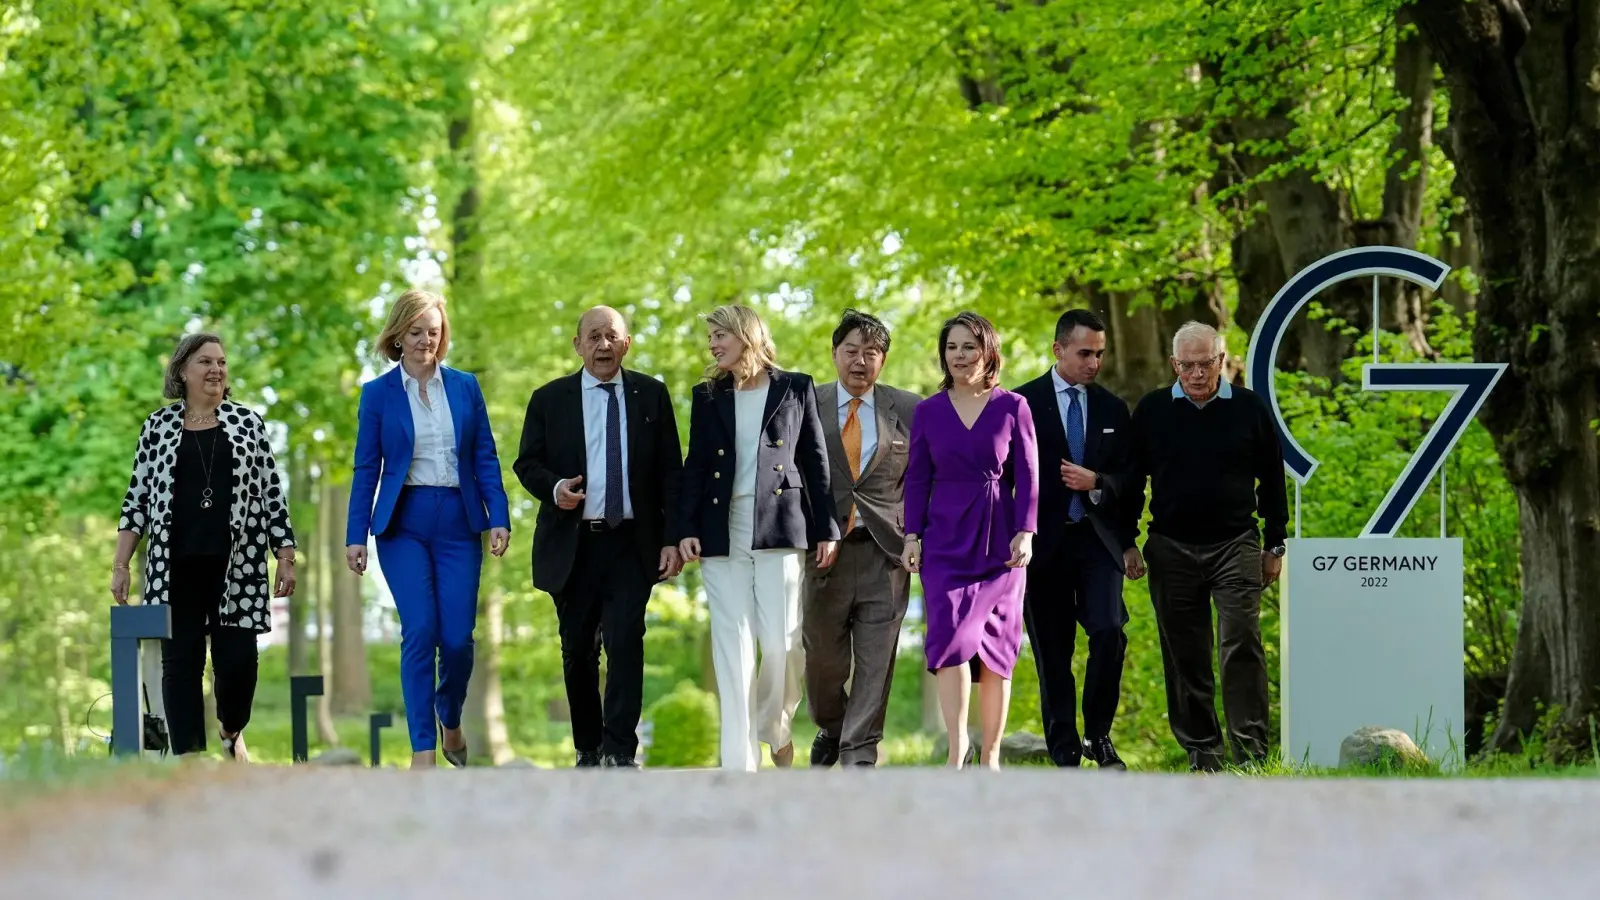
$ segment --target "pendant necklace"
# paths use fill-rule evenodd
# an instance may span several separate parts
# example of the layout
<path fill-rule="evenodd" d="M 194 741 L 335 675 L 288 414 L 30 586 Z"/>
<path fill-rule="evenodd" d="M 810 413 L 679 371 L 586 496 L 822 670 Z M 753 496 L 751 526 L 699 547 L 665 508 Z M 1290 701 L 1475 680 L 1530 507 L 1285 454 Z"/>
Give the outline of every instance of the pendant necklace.
<path fill-rule="evenodd" d="M 211 486 L 212 476 L 212 470 L 211 466 L 218 438 L 214 434 L 209 459 L 204 455 L 201 456 L 201 463 L 206 476 L 206 485 L 203 490 L 200 505 L 202 509 L 210 509 L 213 505 L 213 491 Z M 195 441 L 198 449 L 203 448 L 197 432 L 189 432 L 195 435 Z M 214 431 L 221 429 L 210 429 Z"/>

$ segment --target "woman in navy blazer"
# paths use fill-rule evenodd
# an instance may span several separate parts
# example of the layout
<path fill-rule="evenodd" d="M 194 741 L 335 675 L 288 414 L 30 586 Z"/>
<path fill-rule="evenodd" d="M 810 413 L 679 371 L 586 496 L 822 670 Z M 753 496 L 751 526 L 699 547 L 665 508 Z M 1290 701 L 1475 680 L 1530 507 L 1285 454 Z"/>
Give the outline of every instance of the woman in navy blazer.
<path fill-rule="evenodd" d="M 727 769 L 755 771 L 760 761 L 759 743 L 768 743 L 775 765 L 789 767 L 793 758 L 791 724 L 800 699 L 800 677 L 803 670 L 799 602 L 804 552 L 814 547 L 819 568 L 833 564 L 839 536 L 829 482 L 828 459 L 811 376 L 775 368 L 775 350 L 766 326 L 753 310 L 737 305 L 719 307 L 707 317 L 708 343 L 714 361 L 692 393 L 688 455 L 682 475 L 681 501 L 686 535 L 679 547 L 685 561 L 704 558 L 703 573 L 708 600 L 714 665 L 721 708 L 721 766 Z"/>
<path fill-rule="evenodd" d="M 347 530 L 347 563 L 359 575 L 366 571 L 368 534 L 375 536 L 379 558 L 402 625 L 401 678 L 415 769 L 436 766 L 435 716 L 444 732 L 444 755 L 453 766 L 464 767 L 468 758 L 460 718 L 471 672 L 482 550 L 481 533 L 490 532 L 490 553 L 501 557 L 510 542 L 508 502 L 483 395 L 474 376 L 440 364 L 448 350 L 450 330 L 443 296 L 413 289 L 397 299 L 378 341 L 381 355 L 400 364 L 362 387 Z"/>

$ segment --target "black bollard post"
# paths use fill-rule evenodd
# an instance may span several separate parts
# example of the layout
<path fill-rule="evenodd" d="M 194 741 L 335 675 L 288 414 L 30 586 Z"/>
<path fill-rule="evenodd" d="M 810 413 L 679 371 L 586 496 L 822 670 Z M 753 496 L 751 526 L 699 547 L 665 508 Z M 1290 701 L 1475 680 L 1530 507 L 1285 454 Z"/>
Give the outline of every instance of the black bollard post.
<path fill-rule="evenodd" d="M 111 606 L 110 615 L 112 696 L 113 710 L 112 750 L 115 755 L 137 755 L 142 751 L 144 743 L 143 710 L 141 699 L 141 675 L 139 663 L 139 644 L 141 640 L 171 638 L 170 608 L 164 604 Z"/>
<path fill-rule="evenodd" d="M 292 756 L 295 763 L 308 761 L 309 752 L 306 717 L 308 696 L 322 696 L 324 689 L 324 681 L 322 676 L 291 676 Z"/>
<path fill-rule="evenodd" d="M 379 767 L 381 763 L 381 750 L 380 733 L 382 729 L 392 725 L 392 714 L 387 712 L 373 713 L 370 717 L 370 767 Z"/>

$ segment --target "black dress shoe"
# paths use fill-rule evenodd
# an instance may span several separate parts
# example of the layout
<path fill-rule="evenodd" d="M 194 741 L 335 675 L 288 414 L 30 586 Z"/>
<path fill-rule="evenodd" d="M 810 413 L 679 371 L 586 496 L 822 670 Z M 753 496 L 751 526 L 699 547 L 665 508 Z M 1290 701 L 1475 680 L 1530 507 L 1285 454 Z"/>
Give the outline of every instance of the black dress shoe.
<path fill-rule="evenodd" d="M 810 754 L 810 766 L 815 767 L 830 767 L 838 762 L 840 753 L 840 746 L 838 738 L 832 737 L 825 731 L 819 730 L 812 743 Z"/>
<path fill-rule="evenodd" d="M 576 768 L 602 767 L 602 759 L 601 754 L 597 751 L 587 751 L 581 750 L 577 752 Z"/>
<path fill-rule="evenodd" d="M 876 768 L 876 763 L 869 760 L 858 760 L 852 764 L 852 767 L 871 768 Z"/>
<path fill-rule="evenodd" d="M 1083 743 L 1079 742 L 1074 737 L 1074 743 L 1064 747 L 1050 749 L 1051 762 L 1058 768 L 1079 768 L 1083 757 Z"/>
<path fill-rule="evenodd" d="M 642 768 L 632 755 L 626 756 L 618 754 L 606 754 L 601 757 L 601 767 L 610 768 L 632 769 L 636 770 Z"/>
<path fill-rule="evenodd" d="M 1119 757 L 1109 736 L 1095 737 L 1084 742 L 1084 755 L 1096 763 L 1100 769 L 1109 769 L 1126 770 L 1127 766 Z"/>

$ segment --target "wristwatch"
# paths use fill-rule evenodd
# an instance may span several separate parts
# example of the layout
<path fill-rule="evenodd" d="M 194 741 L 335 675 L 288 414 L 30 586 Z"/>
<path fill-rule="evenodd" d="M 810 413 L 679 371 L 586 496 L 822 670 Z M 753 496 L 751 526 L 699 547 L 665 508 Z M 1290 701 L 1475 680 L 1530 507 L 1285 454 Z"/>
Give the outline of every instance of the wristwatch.
<path fill-rule="evenodd" d="M 1268 549 L 1268 552 L 1275 557 L 1282 558 L 1286 553 L 1286 545 L 1283 544 L 1279 544 Z"/>

